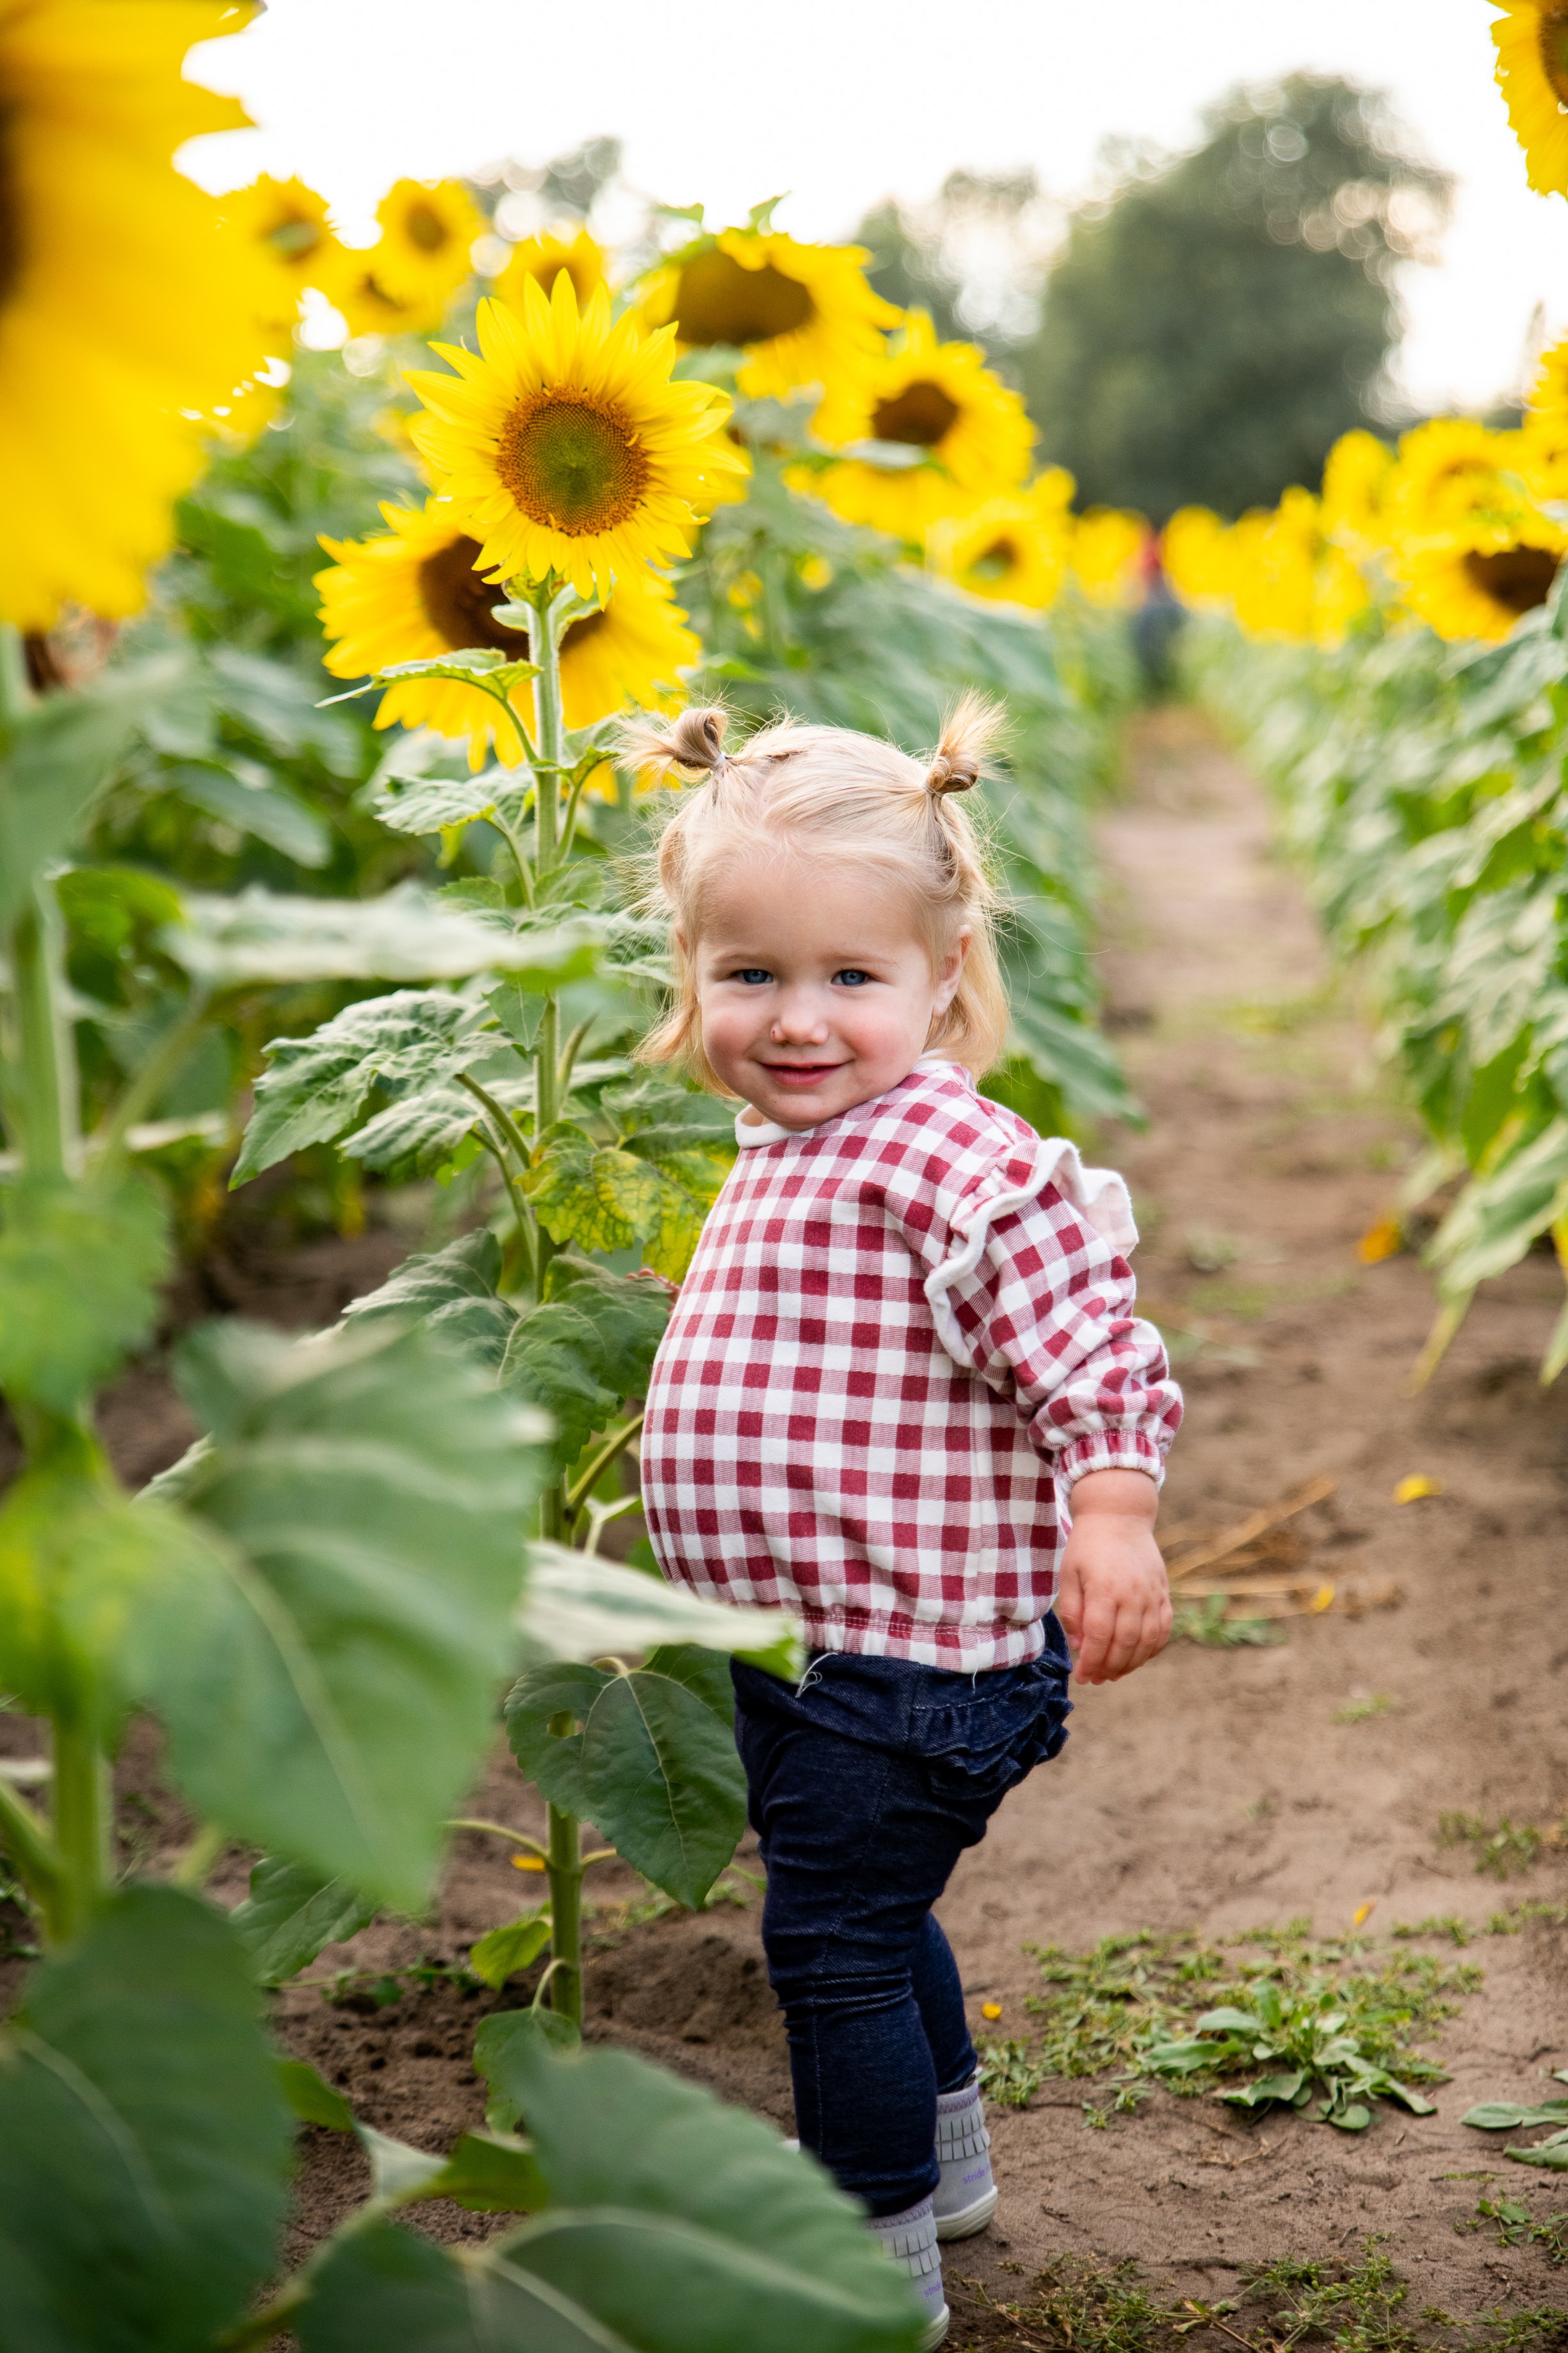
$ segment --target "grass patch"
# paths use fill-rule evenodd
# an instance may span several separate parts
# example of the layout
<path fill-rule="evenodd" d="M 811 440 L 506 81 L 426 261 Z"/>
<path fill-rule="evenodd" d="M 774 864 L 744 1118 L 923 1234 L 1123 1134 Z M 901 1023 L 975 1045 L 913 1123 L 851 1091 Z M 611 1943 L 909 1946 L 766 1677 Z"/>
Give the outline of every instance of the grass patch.
<path fill-rule="evenodd" d="M 1562 1822 L 1545 1826 L 1513 1823 L 1506 1815 L 1494 1823 L 1459 1810 L 1442 1813 L 1437 1824 L 1437 1842 L 1440 1847 L 1470 1846 L 1475 1852 L 1475 1871 L 1505 1879 L 1531 1867 L 1544 1849 L 1560 1850 L 1568 1845 L 1568 1826 Z"/>
<path fill-rule="evenodd" d="M 1333 1711 L 1332 1720 L 1335 1725 L 1349 1725 L 1386 1717 L 1392 1710 L 1393 1701 L 1389 1694 L 1376 1694 L 1353 1695 Z"/>
<path fill-rule="evenodd" d="M 1405 1951 L 1379 1950 L 1362 1938 L 1315 1940 L 1306 1920 L 1208 1946 L 1190 1934 L 1142 1933 L 1105 1938 L 1089 1954 L 1034 1947 L 1043 1986 L 1025 2005 L 1040 2021 L 1035 2037 L 981 2045 L 983 2086 L 999 2104 L 1022 2106 L 1049 2079 L 1109 2078 L 1119 2096 L 1096 2113 L 1099 2123 L 1133 2104 L 1132 2092 L 1156 2081 L 1183 2094 L 1208 2092 L 1237 2105 L 1258 2108 L 1282 2101 L 1353 2130 L 1371 2121 L 1373 2100 L 1390 2097 L 1420 2111 L 1425 2104 L 1411 2086 L 1445 2080 L 1442 2070 L 1415 2048 L 1480 1983 L 1480 1968 Z"/>
<path fill-rule="evenodd" d="M 1409 2283 L 1373 2237 L 1354 2263 L 1311 2263 L 1288 2256 L 1240 2274 L 1236 2295 L 1215 2303 L 1189 2298 L 1175 2302 L 1168 2284 L 1148 2282 L 1134 2261 L 1109 2266 L 1068 2255 L 1053 2260 L 1016 2299 L 997 2296 L 978 2280 L 950 2276 L 947 2295 L 955 2313 L 951 2353 L 1173 2353 L 1193 2342 L 1213 2353 L 1291 2353 L 1302 2344 L 1329 2348 L 1331 2353 L 1542 2353 L 1568 2343 L 1568 2312 L 1545 2305 L 1504 2315 L 1498 2308 L 1465 2320 L 1431 2305 L 1412 2315 Z"/>

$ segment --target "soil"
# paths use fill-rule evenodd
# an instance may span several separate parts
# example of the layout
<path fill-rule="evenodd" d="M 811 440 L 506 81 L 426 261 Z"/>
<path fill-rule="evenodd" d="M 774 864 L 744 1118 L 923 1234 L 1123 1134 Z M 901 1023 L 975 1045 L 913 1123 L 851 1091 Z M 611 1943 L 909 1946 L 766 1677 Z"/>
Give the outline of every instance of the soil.
<path fill-rule="evenodd" d="M 1568 1900 L 1568 1859 L 1549 1848 L 1506 1890 L 1436 1834 L 1445 1811 L 1545 1825 L 1568 1810 L 1568 1633 L 1557 1597 L 1568 1512 L 1568 1380 L 1543 1393 L 1535 1371 L 1563 1288 L 1552 1261 L 1536 1256 L 1484 1291 L 1431 1384 L 1413 1395 L 1407 1381 L 1434 1313 L 1429 1276 L 1409 1252 L 1363 1264 L 1357 1241 L 1388 1208 L 1420 1135 L 1392 1093 L 1350 990 L 1332 976 L 1298 879 L 1278 860 L 1258 787 L 1193 713 L 1163 711 L 1134 731 L 1126 792 L 1102 821 L 1109 1014 L 1149 1124 L 1097 1139 L 1130 1178 L 1144 1238 L 1137 1261 L 1144 1304 L 1174 1340 L 1189 1406 L 1167 1485 L 1161 1533 L 1225 1529 L 1321 1474 L 1335 1483 L 1276 1547 L 1329 1607 L 1289 1619 L 1279 1645 L 1220 1650 L 1184 1641 L 1122 1685 L 1081 1692 L 1067 1752 L 1012 1795 L 942 1905 L 981 2033 L 1028 2037 L 1037 1944 L 1083 1949 L 1110 1933 L 1194 1928 L 1216 1937 L 1308 1915 L 1323 1936 L 1453 1915 L 1473 1925 L 1485 1982 L 1426 2047 L 1451 2074 L 1426 2119 L 1384 2109 L 1362 2135 L 1154 2091 L 1134 2113 L 1086 2128 L 1090 2082 L 1047 2081 L 1026 2108 L 992 2114 L 1001 2210 L 988 2233 L 948 2252 L 954 2348 L 1038 2342 L 998 2310 L 1062 2255 L 1135 2262 L 1177 2298 L 1232 2295 L 1246 2268 L 1281 2257 L 1351 2261 L 1374 2232 L 1412 2287 L 1410 2316 L 1434 2304 L 1467 2321 L 1568 2300 L 1543 2253 L 1463 2229 L 1480 2196 L 1517 2198 L 1537 2220 L 1568 2203 L 1551 2176 L 1514 2167 L 1458 2119 L 1476 2100 L 1552 2097 L 1546 2072 L 1568 2065 L 1568 1950 L 1556 1926 L 1483 1933 L 1506 1903 Z M 792 2129 L 785 2049 L 762 1962 L 756 1895 L 743 1876 L 705 1914 L 638 1916 L 642 1886 L 616 1864 L 596 1870 L 587 2033 L 630 2047 Z M 363 1989 L 345 2004 L 303 1984 L 278 1997 L 278 2031 L 381 2129 L 438 2148 L 483 2112 L 468 2054 L 477 2019 L 501 2000 L 443 1977 L 382 2007 Z M 496 1838 L 459 1834 L 435 1921 L 378 1924 L 308 1974 L 451 1963 L 536 1891 Z M 182 1409 L 158 1374 L 142 1374 L 109 1399 L 105 1428 L 129 1474 L 146 1476 L 184 1444 Z M 306 2133 L 295 2253 L 365 2192 L 364 2164 L 352 2143 Z M 120 1776 L 145 1850 L 160 1852 L 182 1828 L 156 1785 L 154 1744 L 142 1736 Z M 475 1813 L 533 1831 L 542 1810 L 502 1755 L 472 1800 Z M 326 1287 L 368 1288 L 403 1245 L 369 1236 L 358 1264 L 323 1246 Z M 503 2224 L 432 2204 L 415 2220 L 442 2238 L 479 2237 Z M 227 1900 L 242 1894 L 247 1859 L 227 1857 L 213 1885 Z M 1425 1473 L 1442 1492 L 1401 1505 L 1394 1488 Z M 0 1719 L 5 1746 L 30 1746 L 16 1718 Z M 300 1321 L 301 1278 L 279 1320 Z M 1433 1940 L 1405 1948 L 1460 1957 Z"/>

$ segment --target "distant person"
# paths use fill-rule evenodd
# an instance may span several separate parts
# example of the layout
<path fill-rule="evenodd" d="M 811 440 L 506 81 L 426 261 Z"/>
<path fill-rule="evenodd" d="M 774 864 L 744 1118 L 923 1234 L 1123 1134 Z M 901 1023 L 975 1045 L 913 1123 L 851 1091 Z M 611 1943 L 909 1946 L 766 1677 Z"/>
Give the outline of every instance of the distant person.
<path fill-rule="evenodd" d="M 703 776 L 665 828 L 658 864 L 679 977 L 678 1003 L 644 1050 L 741 1100 L 738 1161 L 709 1217 L 651 1375 L 641 1453 L 651 1540 L 668 1576 L 709 1599 L 798 1613 L 810 1659 L 797 1687 L 735 1662 L 736 1731 L 768 1879 L 763 1928 L 771 1980 L 785 2012 L 798 2131 L 917 2284 L 933 2348 L 948 2330 L 938 2242 L 983 2230 L 997 2205 L 963 1990 L 932 1906 L 1006 1792 L 1065 1742 L 1071 1639 L 1081 1683 L 1114 1681 L 1152 1659 L 1169 1639 L 1172 1608 L 1153 1527 L 1163 1458 L 1182 1414 L 1158 1334 L 1134 1314 L 1133 1226 L 1125 1185 L 977 1092 L 975 1080 L 1003 1053 L 1007 1015 L 992 930 L 996 901 L 961 795 L 976 783 L 995 715 L 966 698 L 929 758 L 840 727 L 775 724 L 727 755 L 723 712 L 700 709 L 631 736 L 637 762 Z"/>
<path fill-rule="evenodd" d="M 1144 542 L 1141 558 L 1141 600 L 1133 620 L 1132 633 L 1146 696 L 1152 701 L 1162 701 L 1172 693 L 1175 681 L 1174 652 L 1186 618 L 1184 608 L 1173 595 L 1163 568 L 1160 539 L 1152 533 Z"/>

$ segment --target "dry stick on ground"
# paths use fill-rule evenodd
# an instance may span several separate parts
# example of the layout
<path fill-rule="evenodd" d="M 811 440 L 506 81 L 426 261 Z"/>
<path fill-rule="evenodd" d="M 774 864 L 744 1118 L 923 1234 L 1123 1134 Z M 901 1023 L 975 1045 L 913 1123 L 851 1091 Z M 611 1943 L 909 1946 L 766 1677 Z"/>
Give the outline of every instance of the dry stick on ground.
<path fill-rule="evenodd" d="M 1263 1509 L 1208 1542 L 1200 1544 L 1188 1556 L 1168 1565 L 1168 1575 L 1173 1584 L 1232 1556 L 1313 1504 L 1325 1500 L 1336 1490 L 1337 1481 L 1330 1474 L 1321 1474 L 1289 1494 L 1278 1504 Z"/>

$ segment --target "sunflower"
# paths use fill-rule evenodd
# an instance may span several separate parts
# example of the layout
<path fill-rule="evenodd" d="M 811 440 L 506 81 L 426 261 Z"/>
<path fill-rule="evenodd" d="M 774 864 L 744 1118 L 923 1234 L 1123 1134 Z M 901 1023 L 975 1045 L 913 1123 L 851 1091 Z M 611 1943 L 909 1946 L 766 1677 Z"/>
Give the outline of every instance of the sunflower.
<path fill-rule="evenodd" d="M 1494 432 L 1474 418 L 1438 418 L 1404 434 L 1378 503 L 1392 539 L 1443 538 L 1479 513 L 1515 512 L 1521 502 L 1521 487 L 1506 479 L 1520 468 L 1524 454 L 1518 436 Z"/>
<path fill-rule="evenodd" d="M 1194 505 L 1180 509 L 1171 516 L 1161 536 L 1161 562 L 1171 588 L 1182 603 L 1195 609 L 1221 610 L 1230 601 L 1234 571 L 1230 529 L 1218 515 L 1207 508 Z"/>
<path fill-rule="evenodd" d="M 1122 606 L 1137 601 L 1141 589 L 1141 561 L 1150 535 L 1147 522 L 1140 513 L 1106 508 L 1090 508 L 1078 521 L 1071 538 L 1070 565 L 1079 587 L 1091 603 L 1106 607 Z"/>
<path fill-rule="evenodd" d="M 1025 491 L 986 501 L 968 515 L 939 521 L 928 535 L 928 555 L 932 568 L 974 595 L 1044 610 L 1055 603 L 1063 583 L 1071 533 L 1069 506 L 1075 485 L 1072 476 L 1061 468 L 1051 468 Z"/>
<path fill-rule="evenodd" d="M 334 564 L 315 576 L 323 599 L 320 614 L 331 644 L 324 665 L 337 678 L 357 679 L 400 661 L 426 659 L 463 648 L 489 647 L 528 659 L 529 634 L 493 618 L 501 592 L 486 585 L 476 566 L 479 544 L 457 527 L 449 504 L 432 498 L 423 509 L 383 508 L 389 532 L 355 543 L 321 542 Z M 603 608 L 569 625 L 562 649 L 563 703 L 567 725 L 585 726 L 629 703 L 656 703 L 674 690 L 678 671 L 698 661 L 701 649 L 662 577 L 640 568 L 616 585 Z M 492 698 L 457 681 L 399 681 L 389 688 L 378 706 L 374 725 L 426 726 L 446 736 L 468 740 L 470 765 L 479 769 L 492 741 L 499 759 L 510 765 L 522 758 L 521 740 Z"/>
<path fill-rule="evenodd" d="M 68 599 L 107 617 L 129 614 L 142 603 L 144 572 L 170 545 L 173 503 L 201 468 L 205 435 L 199 416 L 259 366 L 265 353 L 255 324 L 268 297 L 260 258 L 222 226 L 219 204 L 174 169 L 170 157 L 190 137 L 247 123 L 239 105 L 181 79 L 186 47 L 236 27 L 238 12 L 214 0 L 0 0 L 0 99 L 5 164 L 0 175 L 0 460 L 7 491 L 0 617 L 29 629 L 47 628 Z"/>
<path fill-rule="evenodd" d="M 1568 532 L 1539 512 L 1524 511 L 1510 522 L 1474 517 L 1444 540 L 1433 540 L 1406 551 L 1401 572 L 1406 607 L 1444 639 L 1503 639 L 1524 615 L 1547 602 L 1568 542 Z"/>
<path fill-rule="evenodd" d="M 1497 77 L 1505 95 L 1510 124 L 1525 153 L 1528 183 L 1540 193 L 1568 192 L 1568 0 L 1499 0 L 1502 12 L 1490 26 L 1497 53 Z"/>
<path fill-rule="evenodd" d="M 1384 508 L 1395 459 L 1388 446 L 1369 432 L 1358 429 L 1342 434 L 1330 450 L 1323 468 L 1321 521 L 1325 534 L 1352 552 L 1368 552 L 1381 544 L 1384 534 Z"/>
<path fill-rule="evenodd" d="M 444 306 L 433 315 L 429 304 L 395 300 L 378 275 L 380 248 L 363 249 L 345 249 L 343 276 L 331 295 L 337 308 L 342 312 L 353 335 L 424 333 L 444 317 Z"/>
<path fill-rule="evenodd" d="M 1371 602 L 1364 577 L 1348 554 L 1324 536 L 1324 513 L 1320 501 L 1301 488 L 1286 491 L 1277 510 L 1248 512 L 1227 534 L 1224 559 L 1237 623 L 1248 637 L 1331 646 L 1341 642 L 1349 625 Z"/>
<path fill-rule="evenodd" d="M 1568 497 L 1568 342 L 1567 338 L 1543 353 L 1527 406 L 1521 433 L 1521 470 L 1531 490 L 1540 497 L 1559 501 Z"/>
<path fill-rule="evenodd" d="M 667 259 L 643 284 L 637 314 L 647 330 L 673 324 L 681 348 L 740 348 L 746 355 L 736 378 L 740 390 L 750 396 L 783 396 L 800 385 L 835 385 L 879 356 L 882 331 L 897 323 L 899 311 L 871 289 L 864 271 L 870 256 L 866 248 L 800 244 L 785 234 L 752 227 L 703 235 Z"/>
<path fill-rule="evenodd" d="M 249 185 L 222 196 L 221 208 L 226 222 L 258 249 L 269 286 L 260 324 L 269 332 L 291 339 L 300 294 L 310 286 L 332 299 L 345 270 L 348 256 L 328 224 L 327 201 L 296 177 L 283 182 L 263 174 Z"/>
<path fill-rule="evenodd" d="M 495 578 L 563 576 L 583 595 L 607 591 L 613 579 L 642 565 L 684 557 L 723 477 L 742 472 L 745 462 L 722 431 L 731 409 L 728 396 L 705 384 L 670 381 L 675 340 L 669 329 L 646 337 L 629 314 L 612 323 L 608 295 L 599 289 L 581 315 L 571 278 L 562 271 L 548 299 L 535 280 L 523 283 L 521 313 L 493 299 L 480 302 L 478 316 L 479 355 L 447 344 L 435 346 L 455 373 L 409 372 L 407 378 L 430 413 L 415 423 L 412 438 L 436 471 L 460 521 L 481 544 L 481 566 Z"/>
<path fill-rule="evenodd" d="M 438 325 L 454 293 L 471 273 L 470 248 L 486 225 L 462 185 L 453 181 L 427 184 L 405 178 L 394 184 L 376 211 L 380 237 L 372 250 L 374 272 L 380 286 L 394 302 L 419 309 L 429 325 Z"/>
<path fill-rule="evenodd" d="M 908 540 L 921 540 L 934 522 L 1015 490 L 1027 470 L 1035 430 L 1020 398 L 986 368 L 979 347 L 966 343 L 938 343 L 930 317 L 913 310 L 879 359 L 849 382 L 830 387 L 818 413 L 814 431 L 832 448 L 875 442 L 909 453 L 910 463 L 895 466 L 852 455 L 815 476 L 804 468 L 788 476 L 795 487 L 815 491 L 846 520 L 870 525 Z"/>
<path fill-rule="evenodd" d="M 521 288 L 525 280 L 536 280 L 548 296 L 560 271 L 565 269 L 574 286 L 580 312 L 585 309 L 594 292 L 608 285 L 605 249 L 580 225 L 574 235 L 563 227 L 551 231 L 515 245 L 493 289 L 496 297 L 516 308 L 521 308 Z"/>

